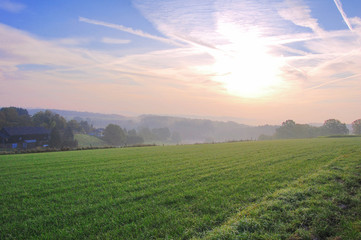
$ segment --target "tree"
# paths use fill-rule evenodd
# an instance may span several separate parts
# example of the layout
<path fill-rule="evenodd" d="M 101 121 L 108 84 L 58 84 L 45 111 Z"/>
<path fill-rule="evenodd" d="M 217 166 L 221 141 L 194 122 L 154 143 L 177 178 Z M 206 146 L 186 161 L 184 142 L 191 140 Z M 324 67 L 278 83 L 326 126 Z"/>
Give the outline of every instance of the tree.
<path fill-rule="evenodd" d="M 74 139 L 74 136 L 72 128 L 68 126 L 64 131 L 64 133 L 62 137 L 62 140 L 61 147 L 76 147 L 78 146 L 78 142 Z"/>
<path fill-rule="evenodd" d="M 67 126 L 70 127 L 73 132 L 79 133 L 81 132 L 81 128 L 79 123 L 75 120 L 74 119 L 69 121 L 68 120 Z"/>
<path fill-rule="evenodd" d="M 53 128 L 51 131 L 50 136 L 50 141 L 49 143 L 50 147 L 56 148 L 60 148 L 62 143 L 61 135 L 59 130 L 57 128 Z"/>
<path fill-rule="evenodd" d="M 0 129 L 3 127 L 8 127 L 27 126 L 31 126 L 32 124 L 31 119 L 29 115 L 27 110 L 25 109 L 13 107 L 8 107 L 4 108 L 0 108 Z"/>
<path fill-rule="evenodd" d="M 153 142 L 151 141 L 155 141 L 157 140 L 156 138 L 150 129 L 146 127 L 144 127 L 139 130 L 139 135 L 143 138 L 146 143 Z"/>
<path fill-rule="evenodd" d="M 292 128 L 295 127 L 296 124 L 294 120 L 286 120 L 286 121 L 282 123 L 282 127 Z"/>
<path fill-rule="evenodd" d="M 108 143 L 112 145 L 118 146 L 123 145 L 125 144 L 126 136 L 124 132 L 120 127 L 120 126 L 114 124 L 110 124 L 105 128 L 104 133 L 104 140 Z"/>
<path fill-rule="evenodd" d="M 0 129 L 5 126 L 6 126 L 6 117 L 4 112 L 2 111 L 0 111 Z"/>
<path fill-rule="evenodd" d="M 262 134 L 258 137 L 259 142 L 260 141 L 268 140 L 272 140 L 273 138 L 273 137 L 268 135 Z"/>
<path fill-rule="evenodd" d="M 49 146 L 56 148 L 70 147 L 72 148 L 77 147 L 78 143 L 74 138 L 74 134 L 73 131 L 77 131 L 81 130 L 80 124 L 78 124 L 76 120 L 72 120 L 67 122 L 65 118 L 48 110 L 44 111 L 46 112 L 41 111 L 33 115 L 32 120 L 35 126 L 41 126 L 51 130 Z"/>
<path fill-rule="evenodd" d="M 55 114 L 49 110 L 44 111 L 46 112 L 41 111 L 35 114 L 32 118 L 33 121 L 36 126 L 39 126 L 44 127 L 48 129 L 58 128 L 58 130 L 64 130 L 66 127 L 67 123 L 64 117 L 60 116 L 59 114 Z"/>
<path fill-rule="evenodd" d="M 174 143 L 179 144 L 181 141 L 181 136 L 179 132 L 175 131 L 174 131 L 171 136 L 171 141 Z"/>
<path fill-rule="evenodd" d="M 354 121 L 353 120 L 352 125 L 353 133 L 359 135 L 361 135 L 361 119 L 358 119 Z"/>
<path fill-rule="evenodd" d="M 80 125 L 81 129 L 82 132 L 88 134 L 93 131 L 94 131 L 94 129 L 93 125 L 89 125 L 88 121 L 80 121 Z"/>
<path fill-rule="evenodd" d="M 152 129 L 152 132 L 154 136 L 155 136 L 158 141 L 162 141 L 163 142 L 167 141 L 170 137 L 171 135 L 170 130 L 166 127 L 164 128 L 156 128 Z"/>
<path fill-rule="evenodd" d="M 287 120 L 281 124 L 283 125 L 282 126 L 276 129 L 275 137 L 278 138 L 285 139 L 292 138 L 296 138 L 296 136 L 294 130 L 294 129 L 296 125 L 295 121 L 291 120 Z"/>
<path fill-rule="evenodd" d="M 274 135 L 275 138 L 287 139 L 296 138 L 311 138 L 316 137 L 321 135 L 320 133 L 320 129 L 316 127 L 308 125 L 309 124 L 298 124 L 296 123 L 292 120 L 286 120 L 288 121 L 283 122 L 281 127 L 280 127 L 276 129 L 276 133 Z M 264 136 L 261 137 L 264 138 Z"/>
<path fill-rule="evenodd" d="M 140 144 L 144 143 L 144 139 L 141 136 L 137 135 L 137 133 L 135 129 L 132 129 L 127 132 L 126 140 L 126 144 L 129 145 L 133 145 Z"/>
<path fill-rule="evenodd" d="M 349 131 L 345 123 L 341 123 L 339 120 L 335 119 L 330 119 L 326 120 L 322 127 L 322 133 L 326 135 L 345 135 L 349 133 Z"/>

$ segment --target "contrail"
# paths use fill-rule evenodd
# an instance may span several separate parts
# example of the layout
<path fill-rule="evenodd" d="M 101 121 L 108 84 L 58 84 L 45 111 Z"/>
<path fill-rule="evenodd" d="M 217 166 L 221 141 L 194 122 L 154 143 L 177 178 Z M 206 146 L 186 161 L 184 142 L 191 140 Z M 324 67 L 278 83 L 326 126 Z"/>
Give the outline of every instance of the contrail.
<path fill-rule="evenodd" d="M 196 45 L 205 47 L 213 49 L 217 49 L 216 47 L 210 44 L 200 41 L 197 40 L 189 37 L 183 36 L 176 34 L 172 34 L 176 37 L 180 39 L 185 42 Z"/>
<path fill-rule="evenodd" d="M 180 44 L 176 42 L 169 39 L 157 36 L 138 30 L 123 26 L 123 25 L 114 24 L 96 20 L 94 20 L 82 17 L 79 17 L 79 21 L 91 24 L 103 26 L 115 29 L 129 33 L 133 34 L 138 36 L 147 38 L 163 42 L 170 44 L 177 45 L 179 46 Z"/>
<path fill-rule="evenodd" d="M 356 74 L 358 75 L 353 75 L 346 77 L 337 79 L 322 83 L 312 87 L 307 88 L 306 90 L 316 89 L 324 86 L 327 85 L 338 82 L 343 81 L 354 78 L 359 77 L 361 76 L 361 74 Z"/>
<path fill-rule="evenodd" d="M 350 30 L 353 31 L 353 29 L 346 14 L 343 10 L 342 8 L 342 4 L 340 0 L 334 0 L 335 3 L 339 11 L 343 18 L 343 19 L 347 25 Z"/>

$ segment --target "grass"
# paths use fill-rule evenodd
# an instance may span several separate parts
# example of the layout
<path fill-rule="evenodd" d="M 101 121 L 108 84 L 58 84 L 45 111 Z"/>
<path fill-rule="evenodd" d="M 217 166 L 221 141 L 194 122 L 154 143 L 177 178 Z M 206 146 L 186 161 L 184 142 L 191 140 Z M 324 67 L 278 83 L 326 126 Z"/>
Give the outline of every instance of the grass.
<path fill-rule="evenodd" d="M 327 136 L 321 136 L 318 138 L 360 138 L 361 136 L 361 135 L 331 135 Z"/>
<path fill-rule="evenodd" d="M 75 134 L 74 138 L 78 141 L 78 147 L 103 147 L 108 145 L 107 143 L 100 139 L 94 136 L 92 136 L 85 134 Z"/>
<path fill-rule="evenodd" d="M 335 159 L 328 164 L 321 170 L 306 177 L 302 177 L 291 183 L 288 187 L 278 190 L 273 193 L 266 196 L 256 203 L 251 204 L 243 209 L 221 226 L 214 229 L 206 234 L 202 239 L 305 239 L 332 239 L 336 240 L 347 239 L 361 239 L 361 173 L 360 175 L 361 162 L 359 156 L 351 157 L 351 154 L 346 154 Z"/>
<path fill-rule="evenodd" d="M 359 138 L 325 138 L 321 139 L 253 142 L 114 149 L 0 156 L 0 239 L 158 239 L 187 239 L 194 238 L 217 239 L 324 239 L 328 237 L 339 237 L 350 239 L 360 234 L 360 186 L 361 142 Z"/>

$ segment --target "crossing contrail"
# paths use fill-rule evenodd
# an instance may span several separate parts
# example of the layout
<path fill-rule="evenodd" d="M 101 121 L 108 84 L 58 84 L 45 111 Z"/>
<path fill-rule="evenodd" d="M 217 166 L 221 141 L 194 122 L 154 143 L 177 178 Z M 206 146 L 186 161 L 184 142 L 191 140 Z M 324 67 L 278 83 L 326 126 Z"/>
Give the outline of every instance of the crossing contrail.
<path fill-rule="evenodd" d="M 163 42 L 170 44 L 176 45 L 180 45 L 180 44 L 171 40 L 167 38 L 157 36 L 144 32 L 140 30 L 130 28 L 122 25 L 114 24 L 96 20 L 86 18 L 82 17 L 79 17 L 79 21 L 91 24 L 103 26 L 110 28 L 116 29 L 121 31 L 133 34 L 138 36 L 155 40 Z"/>
<path fill-rule="evenodd" d="M 343 19 L 350 30 L 353 31 L 353 29 L 346 14 L 343 10 L 342 8 L 342 4 L 340 0 L 334 0 L 335 3 L 339 11 L 343 18 Z"/>

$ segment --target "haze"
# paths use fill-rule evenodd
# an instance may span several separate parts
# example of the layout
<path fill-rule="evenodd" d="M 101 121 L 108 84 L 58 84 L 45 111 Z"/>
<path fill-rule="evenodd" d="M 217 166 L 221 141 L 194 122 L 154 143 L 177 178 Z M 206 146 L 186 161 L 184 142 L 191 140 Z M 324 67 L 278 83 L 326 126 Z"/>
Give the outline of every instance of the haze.
<path fill-rule="evenodd" d="M 52 1 L 20 1 L 0 0 L 0 100 L 2 106 L 60 109 L 131 115 L 144 114 L 154 114 L 184 116 L 207 116 L 237 119 L 246 124 L 279 124 L 288 118 L 302 123 L 321 122 L 332 117 L 348 123 L 361 117 L 361 1 L 347 0 L 308 1 L 294 0 L 245 0 L 239 1 L 217 0 L 192 0 Z"/>

